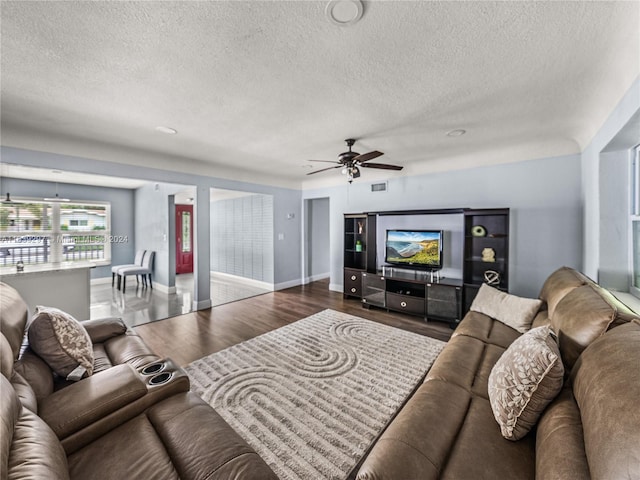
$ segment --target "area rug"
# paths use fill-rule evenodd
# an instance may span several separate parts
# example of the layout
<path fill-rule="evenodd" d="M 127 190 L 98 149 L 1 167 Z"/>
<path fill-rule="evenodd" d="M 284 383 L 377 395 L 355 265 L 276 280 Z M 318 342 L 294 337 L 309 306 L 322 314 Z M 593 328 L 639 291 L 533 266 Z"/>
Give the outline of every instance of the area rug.
<path fill-rule="evenodd" d="M 444 342 L 332 310 L 325 310 L 319 313 L 193 362 L 186 367 L 194 390 L 218 412 L 258 453 L 282 480 L 345 479 L 428 370 L 444 346 Z"/>

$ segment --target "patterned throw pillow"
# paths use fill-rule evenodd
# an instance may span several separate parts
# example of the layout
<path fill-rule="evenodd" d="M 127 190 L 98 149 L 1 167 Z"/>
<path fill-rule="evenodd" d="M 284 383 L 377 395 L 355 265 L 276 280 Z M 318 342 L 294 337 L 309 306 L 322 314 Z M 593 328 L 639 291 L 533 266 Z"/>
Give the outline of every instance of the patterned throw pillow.
<path fill-rule="evenodd" d="M 549 326 L 542 326 L 531 330 L 514 341 L 502 355 L 493 367 L 488 380 L 489 399 L 494 416 L 499 425 L 504 438 L 515 441 L 525 436 L 536 423 L 544 409 L 559 393 L 563 385 L 564 368 L 555 336 Z"/>
<path fill-rule="evenodd" d="M 50 367 L 55 373 L 68 380 L 76 381 L 85 376 L 90 376 L 93 372 L 94 354 L 91 340 L 85 328 L 72 316 L 58 309 L 50 307 L 37 306 L 36 311 L 28 327 L 28 337 L 30 346 Z"/>

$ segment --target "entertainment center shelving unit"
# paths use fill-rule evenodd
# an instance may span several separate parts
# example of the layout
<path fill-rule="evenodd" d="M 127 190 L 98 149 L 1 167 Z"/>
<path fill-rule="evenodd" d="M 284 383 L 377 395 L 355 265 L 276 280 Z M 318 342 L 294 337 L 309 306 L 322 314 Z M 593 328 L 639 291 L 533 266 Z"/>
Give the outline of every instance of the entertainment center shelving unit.
<path fill-rule="evenodd" d="M 431 320 L 448 321 L 452 326 L 458 323 L 468 310 L 482 283 L 487 281 L 485 272 L 496 272 L 493 286 L 508 292 L 509 226 L 509 209 L 462 209 L 452 209 L 371 212 L 344 215 L 344 297 L 360 298 L 364 308 L 377 307 L 419 316 Z M 388 215 L 439 215 L 443 214 L 459 214 L 464 216 L 464 229 L 462 278 L 434 278 L 429 271 L 408 270 L 404 268 L 386 266 L 382 269 L 378 268 L 376 255 L 377 233 L 376 226 L 378 217 Z M 493 262 L 482 255 L 487 249 L 491 249 Z"/>

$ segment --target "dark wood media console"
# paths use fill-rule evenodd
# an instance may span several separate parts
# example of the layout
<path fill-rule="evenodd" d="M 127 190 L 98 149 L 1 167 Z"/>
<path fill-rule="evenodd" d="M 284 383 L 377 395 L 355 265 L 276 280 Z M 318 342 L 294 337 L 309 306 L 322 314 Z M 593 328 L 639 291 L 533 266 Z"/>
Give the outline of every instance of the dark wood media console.
<path fill-rule="evenodd" d="M 436 320 L 447 321 L 454 327 L 468 310 L 482 283 L 487 282 L 504 291 L 509 292 L 509 208 L 481 209 L 458 208 L 451 209 L 391 211 L 344 214 L 344 296 L 360 299 L 364 308 L 377 307 Z M 463 226 L 462 279 L 444 278 L 437 280 L 431 278 L 430 272 L 407 270 L 397 267 L 386 267 L 384 272 L 379 271 L 376 255 L 378 217 L 393 215 L 413 216 L 457 214 L 462 216 Z"/>
<path fill-rule="evenodd" d="M 439 280 L 433 279 L 429 272 L 415 271 L 408 271 L 395 268 L 386 270 L 385 275 L 362 272 L 361 292 L 363 308 L 377 307 L 423 317 L 426 320 L 434 320 L 458 323 L 462 317 L 462 289 L 463 283 L 461 279 L 443 278 Z"/>

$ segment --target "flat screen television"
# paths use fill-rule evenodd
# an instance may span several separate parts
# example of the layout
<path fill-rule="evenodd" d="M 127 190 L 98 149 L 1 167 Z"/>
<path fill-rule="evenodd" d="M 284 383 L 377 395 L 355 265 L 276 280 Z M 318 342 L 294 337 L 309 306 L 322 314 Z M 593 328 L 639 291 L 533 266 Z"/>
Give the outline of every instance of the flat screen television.
<path fill-rule="evenodd" d="M 442 252 L 443 248 L 443 232 L 436 230 L 386 230 L 385 255 L 385 262 L 390 265 L 413 268 L 432 270 L 438 270 L 443 268 L 443 257 Z"/>

